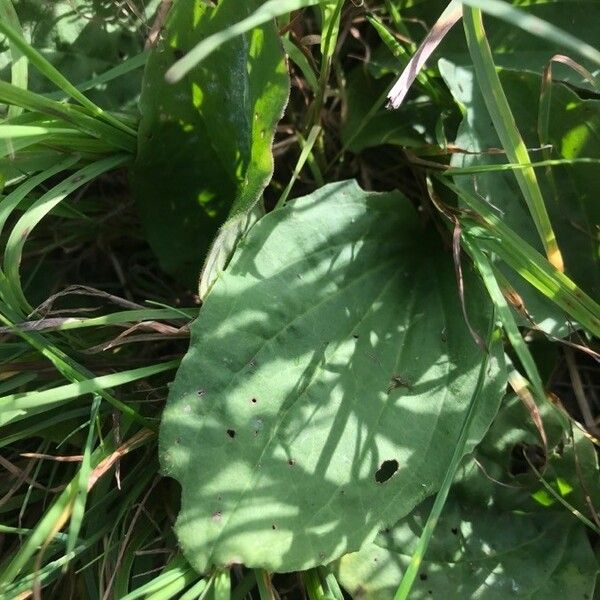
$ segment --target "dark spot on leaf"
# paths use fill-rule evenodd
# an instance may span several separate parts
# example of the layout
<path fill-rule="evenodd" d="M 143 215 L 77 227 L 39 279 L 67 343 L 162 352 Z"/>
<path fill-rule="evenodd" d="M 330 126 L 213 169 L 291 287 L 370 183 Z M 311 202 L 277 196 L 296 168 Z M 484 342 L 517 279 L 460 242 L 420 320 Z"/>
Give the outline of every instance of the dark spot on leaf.
<path fill-rule="evenodd" d="M 272 527 L 272 529 L 275 530 L 277 529 L 276 523 L 275 525 L 273 522 Z"/>
<path fill-rule="evenodd" d="M 257 399 L 256 398 L 252 398 L 251 401 L 254 405 L 255 404 L 257 403 Z"/>
<path fill-rule="evenodd" d="M 217 511 L 213 513 L 212 519 L 217 522 L 221 520 L 222 516 L 222 512 L 221 511 Z"/>
<path fill-rule="evenodd" d="M 184 57 L 184 53 L 183 51 L 179 49 L 175 49 L 174 51 L 174 55 L 177 60 L 179 60 Z"/>
<path fill-rule="evenodd" d="M 387 460 L 383 462 L 378 470 L 375 475 L 375 479 L 377 483 L 383 483 L 389 480 L 397 471 L 399 467 L 399 464 L 397 460 L 393 459 L 394 460 Z"/>
<path fill-rule="evenodd" d="M 320 559 L 324 559 L 326 556 L 325 552 L 321 551 L 320 553 L 319 551 L 319 555 Z"/>
<path fill-rule="evenodd" d="M 290 458 L 288 461 L 288 464 L 290 467 L 295 465 L 296 463 L 296 461 L 295 460 Z"/>
<path fill-rule="evenodd" d="M 427 574 L 425 573 L 420 573 L 419 578 L 422 581 L 426 581 L 428 578 Z"/>
<path fill-rule="evenodd" d="M 451 531 L 453 535 L 457 535 L 458 533 L 458 528 L 454 527 L 451 530 Z"/>
<path fill-rule="evenodd" d="M 199 389 L 197 392 L 197 395 L 200 397 L 204 396 L 206 392 L 207 391 L 203 389 Z"/>
<path fill-rule="evenodd" d="M 175 443 L 179 445 L 180 443 L 181 445 L 181 439 L 182 438 L 178 437 L 175 439 Z"/>
<path fill-rule="evenodd" d="M 390 384 L 387 390 L 387 394 L 390 394 L 394 390 L 401 387 L 409 389 L 413 389 L 411 383 L 406 379 L 400 375 L 393 375 L 390 379 Z"/>
<path fill-rule="evenodd" d="M 352 337 L 355 339 L 358 339 L 359 338 L 359 334 L 354 333 Z"/>
<path fill-rule="evenodd" d="M 234 429 L 229 429 L 227 430 L 227 434 L 231 439 L 235 438 L 236 432 Z"/>

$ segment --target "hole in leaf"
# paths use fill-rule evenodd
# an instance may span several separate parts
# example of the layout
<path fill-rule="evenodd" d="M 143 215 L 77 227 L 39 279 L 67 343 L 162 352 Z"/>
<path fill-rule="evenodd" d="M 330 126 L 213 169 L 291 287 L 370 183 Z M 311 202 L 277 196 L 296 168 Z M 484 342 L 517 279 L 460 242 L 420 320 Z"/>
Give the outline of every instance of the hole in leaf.
<path fill-rule="evenodd" d="M 179 60 L 184 57 L 184 53 L 183 51 L 179 49 L 175 49 L 174 51 L 174 55 L 177 60 Z"/>
<path fill-rule="evenodd" d="M 251 401 L 254 405 L 255 404 L 257 403 L 257 399 L 256 398 L 252 398 Z"/>
<path fill-rule="evenodd" d="M 451 530 L 451 531 L 453 535 L 457 535 L 458 533 L 458 528 L 454 527 Z"/>
<path fill-rule="evenodd" d="M 288 461 L 288 465 L 290 466 L 294 466 L 296 462 L 295 460 L 290 458 Z"/>
<path fill-rule="evenodd" d="M 530 472 L 529 462 L 537 469 L 540 470 L 545 466 L 546 460 L 544 450 L 540 445 L 528 444 L 522 442 L 513 446 L 510 457 L 509 468 L 510 475 L 516 476 Z"/>
<path fill-rule="evenodd" d="M 276 524 L 272 524 L 272 529 L 274 530 L 278 529 L 277 528 Z"/>
<path fill-rule="evenodd" d="M 393 459 L 394 460 L 387 460 L 383 462 L 378 470 L 375 474 L 375 479 L 377 483 L 383 483 L 389 480 L 397 471 L 399 467 L 399 464 L 397 460 Z"/>
<path fill-rule="evenodd" d="M 423 573 L 420 573 L 419 577 L 421 581 L 426 581 L 428 578 L 427 574 Z"/>
<path fill-rule="evenodd" d="M 236 432 L 234 429 L 229 429 L 227 430 L 227 434 L 231 439 L 235 438 Z"/>

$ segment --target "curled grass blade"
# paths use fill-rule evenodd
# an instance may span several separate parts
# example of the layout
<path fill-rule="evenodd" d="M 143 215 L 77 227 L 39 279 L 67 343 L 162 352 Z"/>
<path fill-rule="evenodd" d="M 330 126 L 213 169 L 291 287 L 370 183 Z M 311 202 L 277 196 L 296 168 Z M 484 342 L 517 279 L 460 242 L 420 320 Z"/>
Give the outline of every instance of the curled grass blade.
<path fill-rule="evenodd" d="M 25 297 L 22 289 L 19 271 L 23 248 L 29 234 L 49 212 L 71 193 L 100 175 L 123 165 L 131 158 L 126 155 L 116 155 L 101 160 L 84 167 L 41 196 L 16 223 L 7 242 L 3 264 L 7 281 L 13 296 L 19 300 L 21 307 L 28 312 L 32 310 Z"/>
<path fill-rule="evenodd" d="M 45 181 L 61 172 L 72 168 L 79 160 L 79 156 L 68 156 L 51 167 L 39 173 L 27 178 L 24 182 L 3 198 L 0 204 L 0 234 L 6 222 L 13 211 L 28 194 L 39 186 Z"/>
<path fill-rule="evenodd" d="M 503 147 L 511 163 L 526 164 L 531 163 L 527 149 L 516 125 L 514 117 L 494 65 L 492 54 L 484 29 L 481 11 L 464 5 L 463 10 L 463 19 L 467 42 L 473 63 L 477 80 L 482 92 L 490 116 Z M 546 208 L 535 172 L 533 168 L 526 168 L 521 170 L 515 170 L 515 176 L 524 198 L 549 260 L 560 271 L 564 271 L 564 264 Z"/>

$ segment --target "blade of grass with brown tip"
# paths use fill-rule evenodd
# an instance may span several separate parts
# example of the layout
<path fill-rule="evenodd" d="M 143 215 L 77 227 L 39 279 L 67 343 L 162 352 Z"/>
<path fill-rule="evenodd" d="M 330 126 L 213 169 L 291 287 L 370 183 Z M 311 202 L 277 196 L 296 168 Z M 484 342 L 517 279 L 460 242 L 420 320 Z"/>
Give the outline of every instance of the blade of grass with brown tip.
<path fill-rule="evenodd" d="M 476 77 L 494 126 L 510 162 L 522 164 L 531 163 L 527 149 L 516 125 L 514 117 L 497 73 L 490 48 L 483 25 L 481 10 L 464 5 L 463 10 L 463 20 L 467 42 L 473 63 Z M 535 172 L 533 168 L 525 168 L 514 172 L 518 183 L 549 260 L 560 272 L 564 271 L 563 259 L 550 221 Z"/>

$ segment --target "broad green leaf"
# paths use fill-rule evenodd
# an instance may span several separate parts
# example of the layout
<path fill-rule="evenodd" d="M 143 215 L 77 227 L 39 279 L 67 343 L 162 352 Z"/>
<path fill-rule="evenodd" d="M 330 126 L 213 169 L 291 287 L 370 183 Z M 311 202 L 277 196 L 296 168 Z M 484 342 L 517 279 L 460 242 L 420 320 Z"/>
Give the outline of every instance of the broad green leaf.
<path fill-rule="evenodd" d="M 442 598 L 450 600 L 503 600 L 512 596 L 539 600 L 577 597 L 592 598 L 598 567 L 585 530 L 581 523 L 555 501 L 544 505 L 535 499 L 542 487 L 522 456 L 522 449 L 526 448 L 532 461 L 541 467 L 542 450 L 539 446 L 539 436 L 524 406 L 516 396 L 510 396 L 504 403 L 489 431 L 474 453 L 477 461 L 467 458 L 437 527 L 410 598 Z M 377 600 L 391 599 L 405 571 L 431 509 L 431 501 L 427 501 L 393 527 L 380 531 L 374 542 L 343 558 L 336 564 L 340 581 L 356 597 Z M 575 433 L 575 444 L 579 465 L 579 475 L 574 464 L 573 443 L 565 438 L 559 419 L 548 405 L 540 406 L 551 451 L 543 474 L 553 486 L 562 491 L 566 500 L 589 516 L 584 496 L 584 488 L 597 506 L 600 489 L 597 457 L 592 443 L 580 433 Z"/>
<path fill-rule="evenodd" d="M 455 499 L 447 503 L 410 598 L 418 599 L 439 598 L 446 600 L 505 600 L 512 597 L 539 600 L 566 598 L 592 598 L 598 566 L 584 528 L 568 516 L 556 512 L 531 514 L 500 512 L 492 507 L 474 506 L 465 501 Z M 391 600 L 398 585 L 427 516 L 430 503 L 426 502 L 407 518 L 388 531 L 380 533 L 375 542 L 366 545 L 359 552 L 343 557 L 337 572 L 341 583 L 356 598 L 363 600 Z"/>
<path fill-rule="evenodd" d="M 185 556 L 199 572 L 236 562 L 275 571 L 291 571 L 327 563 L 358 548 L 438 489 L 447 468 L 476 385 L 483 356 L 463 321 L 451 253 L 446 252 L 434 233 L 423 230 L 415 211 L 401 193 L 364 193 L 353 181 L 332 184 L 263 217 L 240 242 L 229 266 L 212 288 L 192 329 L 191 345 L 172 386 L 161 426 L 160 453 L 163 472 L 182 485 L 182 506 L 175 528 Z M 506 382 L 501 355 L 494 345 L 486 381 L 465 449 L 471 452 L 494 418 Z M 465 264 L 465 302 L 471 323 L 489 344 L 494 313 L 479 282 Z"/>
<path fill-rule="evenodd" d="M 283 50 L 275 26 L 272 21 L 222 46 L 178 83 L 172 84 L 165 81 L 165 73 L 175 60 L 207 36 L 226 27 L 243 14 L 248 14 L 261 3 L 257 0 L 241 3 L 236 0 L 222 0 L 215 9 L 200 0 L 174 3 L 161 43 L 149 57 L 140 104 L 142 118 L 139 129 L 139 146 L 133 181 L 139 210 L 148 238 L 164 269 L 191 284 L 196 284 L 204 257 L 218 229 L 228 218 L 249 210 L 255 205 L 272 175 L 273 165 L 271 147 L 276 125 L 281 116 L 289 94 L 289 83 Z"/>
<path fill-rule="evenodd" d="M 577 163 L 538 170 L 538 176 L 549 213 L 565 263 L 565 272 L 592 297 L 600 296 L 600 279 L 598 239 L 594 231 L 594 224 L 600 222 L 600 205 L 596 202 L 593 190 L 600 186 L 600 173 L 595 165 Z M 487 113 L 482 96 L 474 82 L 473 71 L 440 60 L 440 70 L 457 102 L 465 108 L 466 113 L 457 135 L 456 146 L 473 154 L 454 154 L 451 163 L 453 167 L 506 163 L 507 157 L 494 151 L 500 144 Z M 560 83 L 552 86 L 548 140 L 552 144 L 551 159 L 600 158 L 600 101 L 584 100 Z M 455 177 L 456 184 L 470 191 L 475 190 L 497 209 L 505 224 L 536 248 L 541 248 L 512 172 L 491 172 L 474 175 Z M 540 76 L 503 70 L 500 75 L 518 126 L 529 148 L 540 148 L 537 129 Z M 510 282 L 524 298 L 528 311 L 543 328 L 554 333 L 564 332 L 565 318 L 537 294 L 509 276 Z"/>

